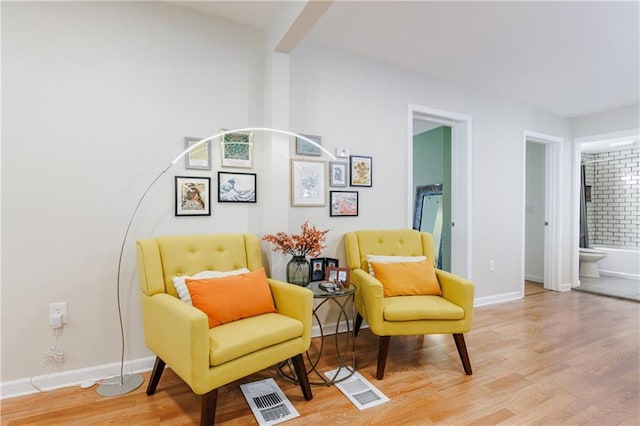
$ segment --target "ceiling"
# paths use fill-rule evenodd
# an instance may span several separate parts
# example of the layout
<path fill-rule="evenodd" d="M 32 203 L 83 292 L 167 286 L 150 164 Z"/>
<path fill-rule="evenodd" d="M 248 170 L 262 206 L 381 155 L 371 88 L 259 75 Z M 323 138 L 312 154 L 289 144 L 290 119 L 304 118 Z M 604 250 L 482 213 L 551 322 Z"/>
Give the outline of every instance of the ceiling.
<path fill-rule="evenodd" d="M 461 2 L 403 1 L 350 1 L 336 0 L 308 31 L 305 40 L 322 46 L 336 49 L 403 69 L 422 73 L 432 78 L 475 89 L 495 96 L 520 102 L 566 117 L 584 116 L 638 103 L 640 98 L 640 1 L 588 1 L 550 2 L 534 1 Z M 267 28 L 285 2 L 257 1 L 180 1 L 175 4 L 263 29 Z"/>

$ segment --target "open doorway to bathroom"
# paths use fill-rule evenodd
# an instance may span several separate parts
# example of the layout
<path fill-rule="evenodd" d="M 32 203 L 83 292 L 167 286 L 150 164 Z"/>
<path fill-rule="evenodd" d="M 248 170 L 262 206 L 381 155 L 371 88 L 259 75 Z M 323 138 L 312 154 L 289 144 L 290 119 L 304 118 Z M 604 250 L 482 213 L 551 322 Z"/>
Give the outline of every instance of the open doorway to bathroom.
<path fill-rule="evenodd" d="M 640 200 L 637 196 L 640 192 L 640 131 L 635 130 L 591 138 L 582 138 L 576 141 L 575 149 L 579 154 L 577 161 L 577 203 L 578 207 L 576 252 L 578 252 L 577 285 L 574 289 L 613 297 L 640 301 Z"/>

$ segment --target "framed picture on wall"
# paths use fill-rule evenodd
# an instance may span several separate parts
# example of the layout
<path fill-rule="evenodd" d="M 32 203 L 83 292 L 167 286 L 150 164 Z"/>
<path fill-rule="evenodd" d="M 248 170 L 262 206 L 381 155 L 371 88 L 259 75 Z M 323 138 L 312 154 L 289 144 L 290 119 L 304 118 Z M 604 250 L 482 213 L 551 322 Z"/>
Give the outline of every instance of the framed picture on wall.
<path fill-rule="evenodd" d="M 218 202 L 247 203 L 257 203 L 256 184 L 256 173 L 244 173 L 218 172 Z"/>
<path fill-rule="evenodd" d="M 193 177 L 175 176 L 175 216 L 210 216 L 211 212 L 210 205 L 210 178 L 206 177 Z"/>
<path fill-rule="evenodd" d="M 317 144 L 315 145 L 303 139 L 296 137 L 296 155 L 317 156 L 321 156 L 321 149 L 317 146 L 321 145 L 321 136 L 305 135 L 300 135 L 309 139 Z"/>
<path fill-rule="evenodd" d="M 325 162 L 317 161 L 297 160 L 293 159 L 291 162 L 291 206 L 326 206 L 325 195 L 326 189 Z"/>
<path fill-rule="evenodd" d="M 233 132 L 221 136 L 221 164 L 223 167 L 227 167 L 252 168 L 252 145 L 253 133 L 249 132 Z M 226 129 L 221 129 L 222 133 L 228 130 Z"/>
<path fill-rule="evenodd" d="M 347 162 L 337 162 L 331 161 L 329 163 L 329 167 L 330 187 L 347 187 Z"/>
<path fill-rule="evenodd" d="M 350 156 L 350 185 L 353 186 L 372 187 L 372 157 L 362 156 Z"/>
<path fill-rule="evenodd" d="M 358 216 L 358 191 L 330 191 L 330 216 Z"/>
<path fill-rule="evenodd" d="M 211 159 L 210 140 L 199 145 L 187 153 L 185 157 L 185 168 L 190 169 L 211 170 Z M 185 137 L 185 150 L 197 145 L 202 138 Z"/>

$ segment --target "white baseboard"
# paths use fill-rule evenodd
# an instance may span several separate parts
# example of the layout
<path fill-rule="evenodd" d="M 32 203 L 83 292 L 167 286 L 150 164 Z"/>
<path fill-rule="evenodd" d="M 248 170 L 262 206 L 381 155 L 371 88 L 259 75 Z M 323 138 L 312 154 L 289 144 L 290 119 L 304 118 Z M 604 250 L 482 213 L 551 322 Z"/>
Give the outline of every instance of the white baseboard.
<path fill-rule="evenodd" d="M 499 303 L 522 299 L 524 295 L 520 292 L 508 292 L 510 293 L 505 293 L 497 295 L 478 298 L 475 299 L 474 303 L 474 307 L 484 306 Z"/>
<path fill-rule="evenodd" d="M 544 277 L 537 276 L 535 275 L 531 275 L 525 274 L 525 280 L 526 280 L 538 283 L 544 283 Z"/>
<path fill-rule="evenodd" d="M 559 291 L 563 292 L 564 291 L 568 291 L 572 289 L 572 287 L 574 287 L 572 283 L 561 283 L 560 286 Z"/>
<path fill-rule="evenodd" d="M 46 391 L 73 386 L 78 386 L 82 383 L 88 381 L 95 381 L 120 375 L 120 363 L 112 363 L 103 365 L 53 373 L 3 382 L 0 383 L 0 399 L 3 399 L 35 393 L 40 391 L 32 386 L 32 381 L 41 390 Z M 149 371 L 152 369 L 155 357 L 147 357 L 125 362 L 124 367 L 124 374 L 128 374 Z"/>

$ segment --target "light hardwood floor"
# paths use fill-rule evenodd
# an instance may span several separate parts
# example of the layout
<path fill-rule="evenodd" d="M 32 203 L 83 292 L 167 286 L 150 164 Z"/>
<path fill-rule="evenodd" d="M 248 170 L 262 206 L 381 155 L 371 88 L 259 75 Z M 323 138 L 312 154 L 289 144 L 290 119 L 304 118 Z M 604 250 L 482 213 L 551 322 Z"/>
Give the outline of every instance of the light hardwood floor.
<path fill-rule="evenodd" d="M 392 400 L 388 403 L 361 411 L 356 408 L 334 387 L 313 387 L 314 400 L 305 402 L 298 386 L 279 378 L 274 367 L 224 387 L 219 392 L 216 422 L 222 425 L 240 425 L 257 424 L 238 386 L 242 383 L 273 377 L 300 413 L 300 417 L 285 423 L 291 425 L 358 424 L 377 425 L 426 425 L 435 424 L 458 425 L 636 425 L 640 424 L 639 379 L 639 303 L 574 291 L 562 293 L 546 291 L 528 296 L 522 300 L 476 308 L 474 328 L 466 337 L 474 375 L 465 376 L 451 336 L 413 336 L 392 338 L 384 381 L 375 380 L 377 340 L 366 328 L 362 330 L 356 341 L 359 372 Z M 177 425 L 198 424 L 200 409 L 199 400 L 172 371 L 167 370 L 160 382 L 157 393 L 150 398 L 145 395 L 145 385 L 127 396 L 111 398 L 98 397 L 93 389 L 70 388 L 3 400 L 1 413 L 3 425 Z"/>

